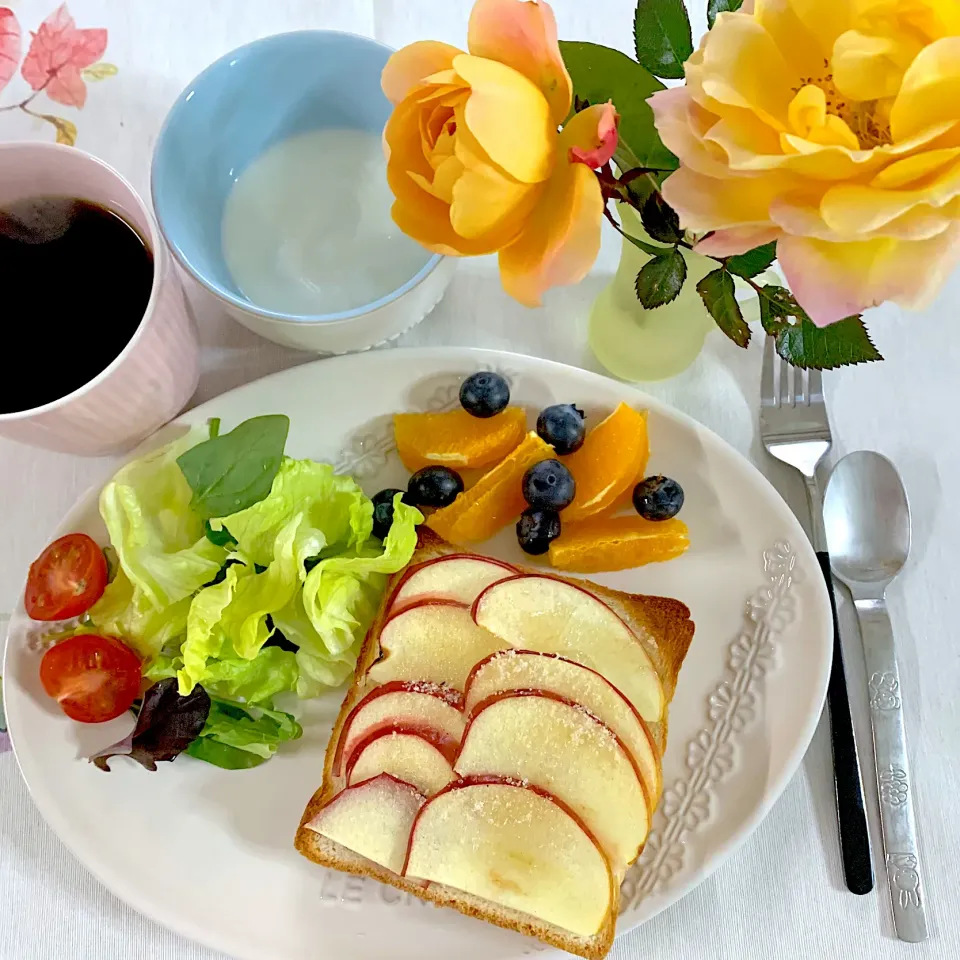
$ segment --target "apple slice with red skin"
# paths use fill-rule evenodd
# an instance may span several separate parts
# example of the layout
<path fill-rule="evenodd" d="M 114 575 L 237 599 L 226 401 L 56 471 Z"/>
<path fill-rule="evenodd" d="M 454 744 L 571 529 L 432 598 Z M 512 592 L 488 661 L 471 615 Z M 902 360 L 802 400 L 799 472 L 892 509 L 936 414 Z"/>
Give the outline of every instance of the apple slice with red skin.
<path fill-rule="evenodd" d="M 335 752 L 333 771 L 335 776 L 341 775 L 345 761 L 349 760 L 356 747 L 382 733 L 393 731 L 400 733 L 421 735 L 427 739 L 450 761 L 454 757 L 463 732 L 462 697 L 459 692 L 436 684 L 418 681 L 394 681 L 375 688 L 353 707 L 344 723 Z"/>
<path fill-rule="evenodd" d="M 649 830 L 650 808 L 641 774 L 627 748 L 609 728 L 577 703 L 556 694 L 537 690 L 517 690 L 495 695 L 478 704 L 468 722 L 454 769 L 460 777 L 499 775 L 534 784 L 567 804 L 596 836 L 618 877 L 638 857 Z"/>
<path fill-rule="evenodd" d="M 503 641 L 475 623 L 469 606 L 452 601 L 444 600 L 419 603 L 408 606 L 387 620 L 382 627 L 379 639 L 381 655 L 368 672 L 369 678 L 378 683 L 414 678 L 447 685 L 462 691 L 470 671 L 477 662 L 504 646 Z"/>
<path fill-rule="evenodd" d="M 402 870 L 407 854 L 412 827 L 425 799 L 413 786 L 384 773 L 373 778 L 348 787 L 331 799 L 305 826 L 309 829 L 397 873 Z"/>
<path fill-rule="evenodd" d="M 644 647 L 626 624 L 608 605 L 585 589 L 554 577 L 535 575 L 522 575 L 490 585 L 475 601 L 473 611 L 475 621 L 503 640 L 506 646 L 561 655 L 591 668 L 609 680 L 634 706 L 646 722 L 658 722 L 663 715 L 665 699 L 660 679 Z"/>
<path fill-rule="evenodd" d="M 403 875 L 448 886 L 523 912 L 585 937 L 595 935 L 607 920 L 614 898 L 614 880 L 606 855 L 581 819 L 563 801 L 536 787 L 505 778 L 481 777 L 452 783 L 422 807 L 412 829 Z"/>
<path fill-rule="evenodd" d="M 453 554 L 423 562 L 408 569 L 396 587 L 387 608 L 390 615 L 419 602 L 445 600 L 471 605 L 479 594 L 488 586 L 498 581 L 517 574 L 517 568 L 498 560 L 469 554 Z"/>
<path fill-rule="evenodd" d="M 436 794 L 455 778 L 451 764 L 441 751 L 422 735 L 390 731 L 376 734 L 370 739 L 359 742 L 352 752 L 346 766 L 346 782 L 351 785 L 365 781 L 385 773 L 411 785 L 426 797 Z"/>
<path fill-rule="evenodd" d="M 493 654 L 477 664 L 471 672 L 466 685 L 464 712 L 468 717 L 480 702 L 496 694 L 525 689 L 553 693 L 579 704 L 605 724 L 621 741 L 629 752 L 642 776 L 652 814 L 662 792 L 662 771 L 659 753 L 648 727 L 628 700 L 607 679 L 588 667 L 555 654 L 510 649 Z"/>

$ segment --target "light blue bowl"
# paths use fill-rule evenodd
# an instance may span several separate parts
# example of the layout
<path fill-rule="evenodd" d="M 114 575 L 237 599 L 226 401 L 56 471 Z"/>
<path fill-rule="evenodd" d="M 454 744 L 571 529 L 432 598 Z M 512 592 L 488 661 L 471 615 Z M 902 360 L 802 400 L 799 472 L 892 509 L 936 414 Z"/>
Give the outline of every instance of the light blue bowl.
<path fill-rule="evenodd" d="M 388 47 L 367 38 L 334 31 L 304 31 L 265 37 L 225 55 L 197 76 L 178 98 L 165 121 L 154 152 L 151 176 L 152 199 L 161 231 L 180 264 L 224 304 L 234 316 L 266 336 L 309 349 L 324 349 L 294 333 L 277 333 L 278 325 L 328 324 L 363 317 L 398 300 L 421 284 L 445 258 L 435 254 L 414 277 L 394 292 L 363 307 L 332 314 L 297 316 L 264 309 L 251 302 L 237 287 L 224 260 L 221 242 L 221 226 L 226 199 L 236 179 L 251 162 L 280 140 L 326 127 L 350 127 L 380 133 L 392 109 L 380 86 L 380 74 L 392 51 Z"/>

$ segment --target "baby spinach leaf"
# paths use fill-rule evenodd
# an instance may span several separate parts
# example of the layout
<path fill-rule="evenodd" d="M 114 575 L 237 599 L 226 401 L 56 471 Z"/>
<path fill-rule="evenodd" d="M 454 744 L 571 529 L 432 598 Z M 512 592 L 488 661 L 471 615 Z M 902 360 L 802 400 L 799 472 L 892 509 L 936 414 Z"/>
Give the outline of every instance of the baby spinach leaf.
<path fill-rule="evenodd" d="M 225 769 L 233 770 L 240 769 L 247 769 L 258 766 L 263 763 L 269 758 L 222 743 L 215 739 L 208 737 L 201 737 L 192 742 L 186 751 L 192 757 Z"/>
<path fill-rule="evenodd" d="M 204 532 L 207 539 L 215 545 L 230 548 L 236 546 L 237 542 L 227 528 L 222 526 L 218 529 L 214 529 L 211 525 L 209 519 L 204 523 Z"/>
<path fill-rule="evenodd" d="M 284 415 L 268 415 L 248 419 L 226 434 L 215 436 L 189 449 L 176 460 L 193 493 L 191 507 L 203 518 L 223 517 L 247 508 L 268 496 L 281 463 L 289 426 L 289 418 Z"/>

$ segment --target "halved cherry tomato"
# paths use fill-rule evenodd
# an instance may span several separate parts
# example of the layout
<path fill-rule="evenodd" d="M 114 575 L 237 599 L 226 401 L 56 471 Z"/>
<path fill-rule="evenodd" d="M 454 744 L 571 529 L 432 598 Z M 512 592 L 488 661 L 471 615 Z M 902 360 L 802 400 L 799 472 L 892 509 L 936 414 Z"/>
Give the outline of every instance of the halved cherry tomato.
<path fill-rule="evenodd" d="M 56 644 L 45 653 L 40 666 L 40 680 L 47 694 L 57 700 L 65 714 L 72 719 L 87 723 L 95 723 L 114 719 L 128 710 L 139 694 L 141 682 L 141 661 L 136 654 L 116 638 L 90 634 L 74 636 Z"/>
<path fill-rule="evenodd" d="M 86 612 L 102 595 L 107 585 L 108 573 L 106 559 L 99 545 L 86 534 L 74 533 L 62 537 L 50 544 L 30 567 L 24 599 L 26 611 L 33 620 L 50 621 L 70 618 Z"/>

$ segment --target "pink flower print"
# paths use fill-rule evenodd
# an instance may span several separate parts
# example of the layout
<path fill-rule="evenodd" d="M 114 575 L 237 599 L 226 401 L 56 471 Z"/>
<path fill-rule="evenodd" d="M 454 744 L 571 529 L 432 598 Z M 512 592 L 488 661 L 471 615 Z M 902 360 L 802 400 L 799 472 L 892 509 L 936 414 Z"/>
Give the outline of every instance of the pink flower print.
<path fill-rule="evenodd" d="M 87 91 L 81 70 L 97 62 L 104 53 L 107 43 L 107 29 L 77 29 L 73 18 L 64 3 L 41 24 L 37 32 L 32 34 L 32 41 L 21 69 L 24 80 L 36 91 L 44 90 L 51 100 L 82 109 L 86 99 Z"/>
<path fill-rule="evenodd" d="M 4 88 L 16 71 L 20 56 L 21 31 L 16 16 L 9 7 L 0 7 L 0 91 Z"/>

